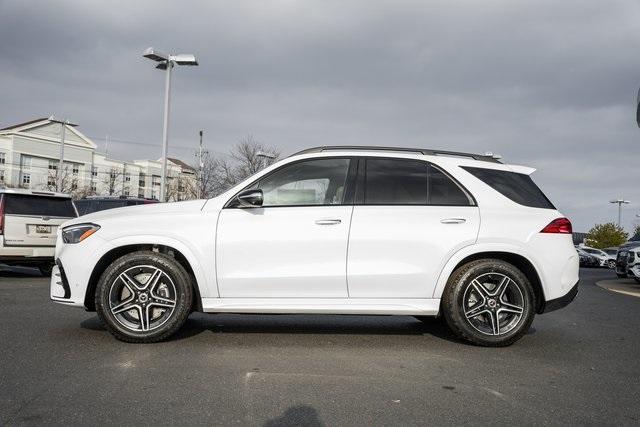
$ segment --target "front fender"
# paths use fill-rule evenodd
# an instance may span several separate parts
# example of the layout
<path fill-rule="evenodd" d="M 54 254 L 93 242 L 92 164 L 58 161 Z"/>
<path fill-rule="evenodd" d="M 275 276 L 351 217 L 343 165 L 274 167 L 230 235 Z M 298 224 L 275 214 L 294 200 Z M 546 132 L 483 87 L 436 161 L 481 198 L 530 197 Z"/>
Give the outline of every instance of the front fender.
<path fill-rule="evenodd" d="M 129 235 L 116 238 L 110 241 L 113 250 L 119 247 L 134 245 L 160 245 L 170 247 L 182 254 L 192 268 L 200 294 L 202 298 L 218 298 L 219 296 L 215 276 L 214 254 L 206 255 L 207 245 L 199 247 L 188 241 L 173 237 L 149 234 L 141 234 L 139 235 Z M 200 260 L 206 260 L 211 259 L 211 263 L 204 263 Z"/>

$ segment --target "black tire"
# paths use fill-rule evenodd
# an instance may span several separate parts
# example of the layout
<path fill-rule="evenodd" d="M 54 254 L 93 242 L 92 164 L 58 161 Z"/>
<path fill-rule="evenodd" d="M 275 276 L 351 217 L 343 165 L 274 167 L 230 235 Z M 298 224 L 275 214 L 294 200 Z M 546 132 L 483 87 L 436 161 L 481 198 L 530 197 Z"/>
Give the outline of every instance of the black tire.
<path fill-rule="evenodd" d="M 442 297 L 442 311 L 447 324 L 456 336 L 473 344 L 490 347 L 508 346 L 520 339 L 529 329 L 535 315 L 535 295 L 531 284 L 525 275 L 513 265 L 499 259 L 483 259 L 470 262 L 456 269 L 450 277 Z M 500 331 L 501 318 L 507 322 L 504 332 Z M 484 280 L 479 289 L 475 284 L 474 279 Z M 503 283 L 505 277 L 509 279 L 504 282 L 504 289 L 497 287 L 498 283 Z M 468 302 L 476 301 L 471 307 L 467 307 Z M 469 314 L 469 319 L 465 314 Z"/>
<path fill-rule="evenodd" d="M 607 262 L 607 267 L 610 269 L 615 269 L 616 267 L 616 260 L 610 260 L 608 261 Z"/>
<path fill-rule="evenodd" d="M 38 268 L 41 274 L 46 277 L 50 277 L 53 269 L 54 263 L 50 262 L 51 263 L 45 263 L 38 265 Z"/>
<path fill-rule="evenodd" d="M 616 273 L 617 277 L 620 278 L 626 278 L 628 277 L 626 273 Z"/>
<path fill-rule="evenodd" d="M 640 283 L 640 278 L 636 277 L 634 277 L 634 280 L 638 283 Z"/>
<path fill-rule="evenodd" d="M 183 267 L 173 258 L 167 255 L 150 251 L 139 251 L 122 256 L 109 265 L 102 275 L 98 283 L 95 296 L 95 306 L 99 317 L 109 332 L 119 340 L 132 343 L 149 343 L 161 341 L 168 338 L 180 329 L 191 312 L 193 293 L 190 277 Z M 124 279 L 125 274 L 132 282 Z M 141 290 L 137 286 L 148 287 Z M 120 311 L 115 314 L 111 311 Z"/>

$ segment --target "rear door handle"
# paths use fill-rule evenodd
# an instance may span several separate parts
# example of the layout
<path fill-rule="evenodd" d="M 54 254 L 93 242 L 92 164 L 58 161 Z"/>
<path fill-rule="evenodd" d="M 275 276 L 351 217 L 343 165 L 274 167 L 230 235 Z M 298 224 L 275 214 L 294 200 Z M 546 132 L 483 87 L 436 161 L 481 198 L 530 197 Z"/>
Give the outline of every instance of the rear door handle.
<path fill-rule="evenodd" d="M 319 219 L 314 222 L 318 225 L 336 225 L 341 223 L 341 220 L 339 219 Z"/>
<path fill-rule="evenodd" d="M 465 223 L 467 219 L 463 218 L 445 218 L 447 219 L 442 219 L 440 222 L 444 224 L 456 224 Z"/>

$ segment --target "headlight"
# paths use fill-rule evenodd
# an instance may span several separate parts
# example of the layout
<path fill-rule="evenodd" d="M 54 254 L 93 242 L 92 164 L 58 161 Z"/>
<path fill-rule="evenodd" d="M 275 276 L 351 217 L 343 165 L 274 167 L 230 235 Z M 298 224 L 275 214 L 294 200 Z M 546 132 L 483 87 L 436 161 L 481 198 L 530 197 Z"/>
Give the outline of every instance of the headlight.
<path fill-rule="evenodd" d="M 78 243 L 82 241 L 90 236 L 100 229 L 100 226 L 93 224 L 79 224 L 66 227 L 62 230 L 62 237 L 64 242 L 73 244 Z"/>

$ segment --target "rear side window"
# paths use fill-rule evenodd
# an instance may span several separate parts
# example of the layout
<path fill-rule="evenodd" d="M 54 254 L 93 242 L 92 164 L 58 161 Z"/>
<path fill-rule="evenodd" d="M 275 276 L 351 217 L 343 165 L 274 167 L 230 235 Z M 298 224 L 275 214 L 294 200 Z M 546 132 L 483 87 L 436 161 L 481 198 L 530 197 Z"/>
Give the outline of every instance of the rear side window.
<path fill-rule="evenodd" d="M 473 205 L 473 203 L 461 188 L 445 174 L 437 168 L 426 162 L 414 160 L 377 158 L 365 160 L 365 175 L 364 204 L 371 205 L 443 205 L 466 206 Z"/>
<path fill-rule="evenodd" d="M 518 204 L 530 207 L 538 208 L 555 209 L 555 207 L 533 181 L 529 175 L 507 171 L 470 167 L 461 167 L 494 189 Z"/>
<path fill-rule="evenodd" d="M 13 194 L 9 194 L 5 193 L 3 197 L 5 201 L 5 214 L 12 215 L 46 216 L 55 217 L 76 217 L 76 213 L 71 198 L 67 198 L 40 196 Z"/>

